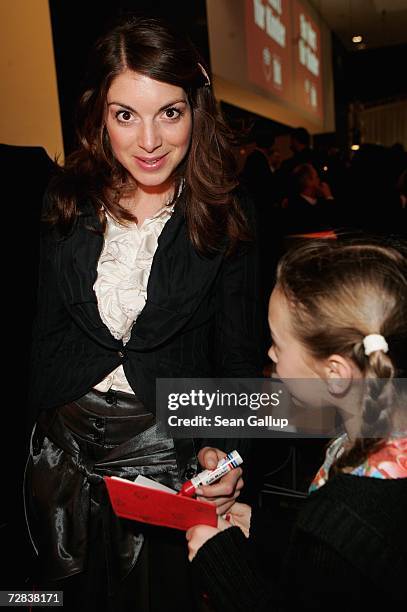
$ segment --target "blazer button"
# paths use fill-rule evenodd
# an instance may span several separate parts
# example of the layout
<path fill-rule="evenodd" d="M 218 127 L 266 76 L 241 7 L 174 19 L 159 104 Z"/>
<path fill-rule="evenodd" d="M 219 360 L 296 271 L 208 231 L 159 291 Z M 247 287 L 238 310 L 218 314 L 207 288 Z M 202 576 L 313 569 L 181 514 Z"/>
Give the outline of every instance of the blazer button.
<path fill-rule="evenodd" d="M 120 358 L 124 358 L 125 354 L 124 356 L 124 352 L 120 351 L 118 351 L 118 355 Z"/>
<path fill-rule="evenodd" d="M 105 398 L 106 403 L 112 405 L 117 403 L 117 395 L 114 390 L 109 389 L 106 393 Z"/>

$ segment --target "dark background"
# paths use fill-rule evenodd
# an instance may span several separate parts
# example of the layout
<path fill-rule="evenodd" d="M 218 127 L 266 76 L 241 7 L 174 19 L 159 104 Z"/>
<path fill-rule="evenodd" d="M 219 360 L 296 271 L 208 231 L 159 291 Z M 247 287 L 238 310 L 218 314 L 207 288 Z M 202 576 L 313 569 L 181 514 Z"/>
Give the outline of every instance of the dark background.
<path fill-rule="evenodd" d="M 8 565 L 2 569 L 3 588 L 29 588 L 32 555 L 26 531 L 22 505 L 22 474 L 26 449 L 21 432 L 24 426 L 28 362 L 27 343 L 35 310 L 36 277 L 38 264 L 38 225 L 43 191 L 52 170 L 52 164 L 43 151 L 22 150 L 17 153 L 6 146 L 0 150 L 4 175 L 8 177 L 4 202 L 14 202 L 16 212 L 27 211 L 26 203 L 30 201 L 29 214 L 22 215 L 24 223 L 19 223 L 18 240 L 24 247 L 23 257 L 17 258 L 13 248 L 10 253 L 14 264 L 6 266 L 6 287 L 11 296 L 12 312 L 8 318 L 18 323 L 7 329 L 4 342 L 9 369 L 4 376 L 7 382 L 13 380 L 15 364 L 19 364 L 19 384 L 14 388 L 13 407 L 2 406 L 6 415 L 3 426 L 9 440 L 3 439 L 0 458 L 4 471 L 3 493 L 0 520 L 0 547 Z M 206 61 L 210 64 L 205 0 L 99 0 L 49 0 L 65 153 L 71 152 L 75 145 L 73 117 L 87 55 L 96 38 L 112 25 L 118 18 L 128 14 L 162 17 L 187 33 Z M 336 133 L 320 136 L 319 142 L 329 141 L 345 149 L 348 145 L 348 106 L 355 101 L 369 103 L 407 94 L 407 80 L 405 76 L 407 61 L 407 44 L 362 51 L 348 51 L 333 32 L 332 45 Z M 253 468 L 245 493 L 248 498 L 255 498 L 268 472 L 274 484 L 302 490 L 320 462 L 326 443 L 306 440 L 294 446 L 282 440 L 260 440 L 256 442 L 251 464 Z M 274 517 L 281 516 L 281 525 L 289 525 L 299 500 L 294 498 L 265 496 L 273 507 Z M 241 131 L 255 119 L 254 114 L 224 103 L 223 110 L 233 125 Z M 263 125 L 275 135 L 289 133 L 288 127 L 264 118 Z M 285 529 L 274 529 L 274 534 L 283 534 Z M 23 181 L 19 172 L 24 167 Z"/>
<path fill-rule="evenodd" d="M 164 18 L 187 34 L 210 66 L 206 8 L 206 0 L 177 0 L 170 2 L 163 0 L 106 0 L 102 2 L 73 0 L 49 0 L 60 104 L 65 154 L 74 149 L 75 139 L 72 120 L 85 64 L 85 60 L 94 41 L 120 17 L 130 14 Z M 407 80 L 404 74 L 407 63 L 407 44 L 349 52 L 337 36 L 332 32 L 332 58 L 334 85 L 335 115 L 335 134 L 321 136 L 321 140 L 328 139 L 338 146 L 347 147 L 348 106 L 350 102 L 373 102 L 407 94 Z M 226 115 L 231 117 L 233 123 L 238 124 L 240 119 L 245 123 L 248 116 L 255 117 L 252 113 L 223 104 Z M 288 133 L 289 127 L 265 119 L 276 134 Z"/>

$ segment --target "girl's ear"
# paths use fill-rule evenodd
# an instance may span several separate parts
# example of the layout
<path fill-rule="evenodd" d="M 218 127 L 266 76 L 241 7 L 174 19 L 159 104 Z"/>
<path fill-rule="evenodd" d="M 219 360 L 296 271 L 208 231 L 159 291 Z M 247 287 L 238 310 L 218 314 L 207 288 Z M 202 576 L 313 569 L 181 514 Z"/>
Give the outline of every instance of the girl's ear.
<path fill-rule="evenodd" d="M 324 373 L 324 377 L 326 381 L 329 392 L 336 396 L 345 394 L 348 390 L 352 382 L 354 375 L 353 369 L 351 363 L 343 357 L 339 355 L 333 354 L 326 361 L 323 367 Z"/>

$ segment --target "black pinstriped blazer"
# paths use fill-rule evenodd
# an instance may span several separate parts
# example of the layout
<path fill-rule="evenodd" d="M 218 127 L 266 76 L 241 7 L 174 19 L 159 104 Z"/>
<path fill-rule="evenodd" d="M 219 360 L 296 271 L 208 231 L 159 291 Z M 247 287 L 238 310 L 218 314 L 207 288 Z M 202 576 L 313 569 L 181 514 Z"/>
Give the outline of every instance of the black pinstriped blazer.
<path fill-rule="evenodd" d="M 123 364 L 128 382 L 148 409 L 155 413 L 155 382 L 157 377 L 256 377 L 261 375 L 261 368 L 256 251 L 254 244 L 244 247 L 233 257 L 225 258 L 221 252 L 211 259 L 198 255 L 189 241 L 183 211 L 184 203 L 182 193 L 174 212 L 160 235 L 149 278 L 146 303 L 133 328 L 130 340 L 125 346 L 112 336 L 100 317 L 93 287 L 97 273 L 97 265 L 103 244 L 103 236 L 88 229 L 89 225 L 97 226 L 98 221 L 92 207 L 86 204 L 72 233 L 64 239 L 58 239 L 52 230 L 43 233 L 40 271 L 38 313 L 34 330 L 30 401 L 32 423 L 42 409 L 51 409 L 81 397 L 117 366 Z M 245 195 L 241 194 L 242 208 L 251 210 Z"/>

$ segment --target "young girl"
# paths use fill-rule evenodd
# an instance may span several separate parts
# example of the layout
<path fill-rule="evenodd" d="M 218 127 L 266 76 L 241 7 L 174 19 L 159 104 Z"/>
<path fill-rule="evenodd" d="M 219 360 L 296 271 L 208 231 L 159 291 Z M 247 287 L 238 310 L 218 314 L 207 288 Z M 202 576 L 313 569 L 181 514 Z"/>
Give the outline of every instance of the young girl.
<path fill-rule="evenodd" d="M 31 405 L 34 428 L 26 474 L 26 502 L 28 525 L 38 556 L 38 589 L 63 589 L 67 610 L 193 610 L 195 606 L 183 534 L 118 519 L 112 512 L 102 476 L 113 475 L 133 479 L 140 473 L 176 488 L 193 475 L 198 462 L 212 468 L 224 453 L 203 447 L 191 439 L 175 440 L 158 432 L 155 420 L 156 378 L 218 376 L 257 376 L 260 372 L 260 356 L 255 341 L 257 331 L 255 255 L 251 243 L 247 203 L 238 189 L 229 133 L 219 115 L 207 73 L 196 50 L 183 36 L 155 19 L 128 19 L 105 35 L 95 44 L 77 113 L 78 146 L 48 191 L 47 223 L 43 235 L 38 314 L 34 332 Z M 233 502 L 242 483 L 240 469 L 212 487 L 209 496 L 223 513 Z"/>
<path fill-rule="evenodd" d="M 306 378 L 325 382 L 326 390 L 342 416 L 353 412 L 354 419 L 344 418 L 345 433 L 330 444 L 324 464 L 311 485 L 311 493 L 298 515 L 281 577 L 267 574 L 267 565 L 254 558 L 251 544 L 268 537 L 267 557 L 273 557 L 273 532 L 261 533 L 259 514 L 242 504 L 235 504 L 231 510 L 231 524 L 221 520 L 220 529 L 203 526 L 192 527 L 187 534 L 190 557 L 216 610 L 249 610 L 354 608 L 374 600 L 376 608 L 407 601 L 407 454 L 406 395 L 402 378 L 407 378 L 407 258 L 402 249 L 370 243 L 346 244 L 330 241 L 304 245 L 286 254 L 279 265 L 277 283 L 270 300 L 269 319 L 273 343 L 269 353 L 280 379 Z M 240 529 L 251 536 L 248 542 Z"/>

